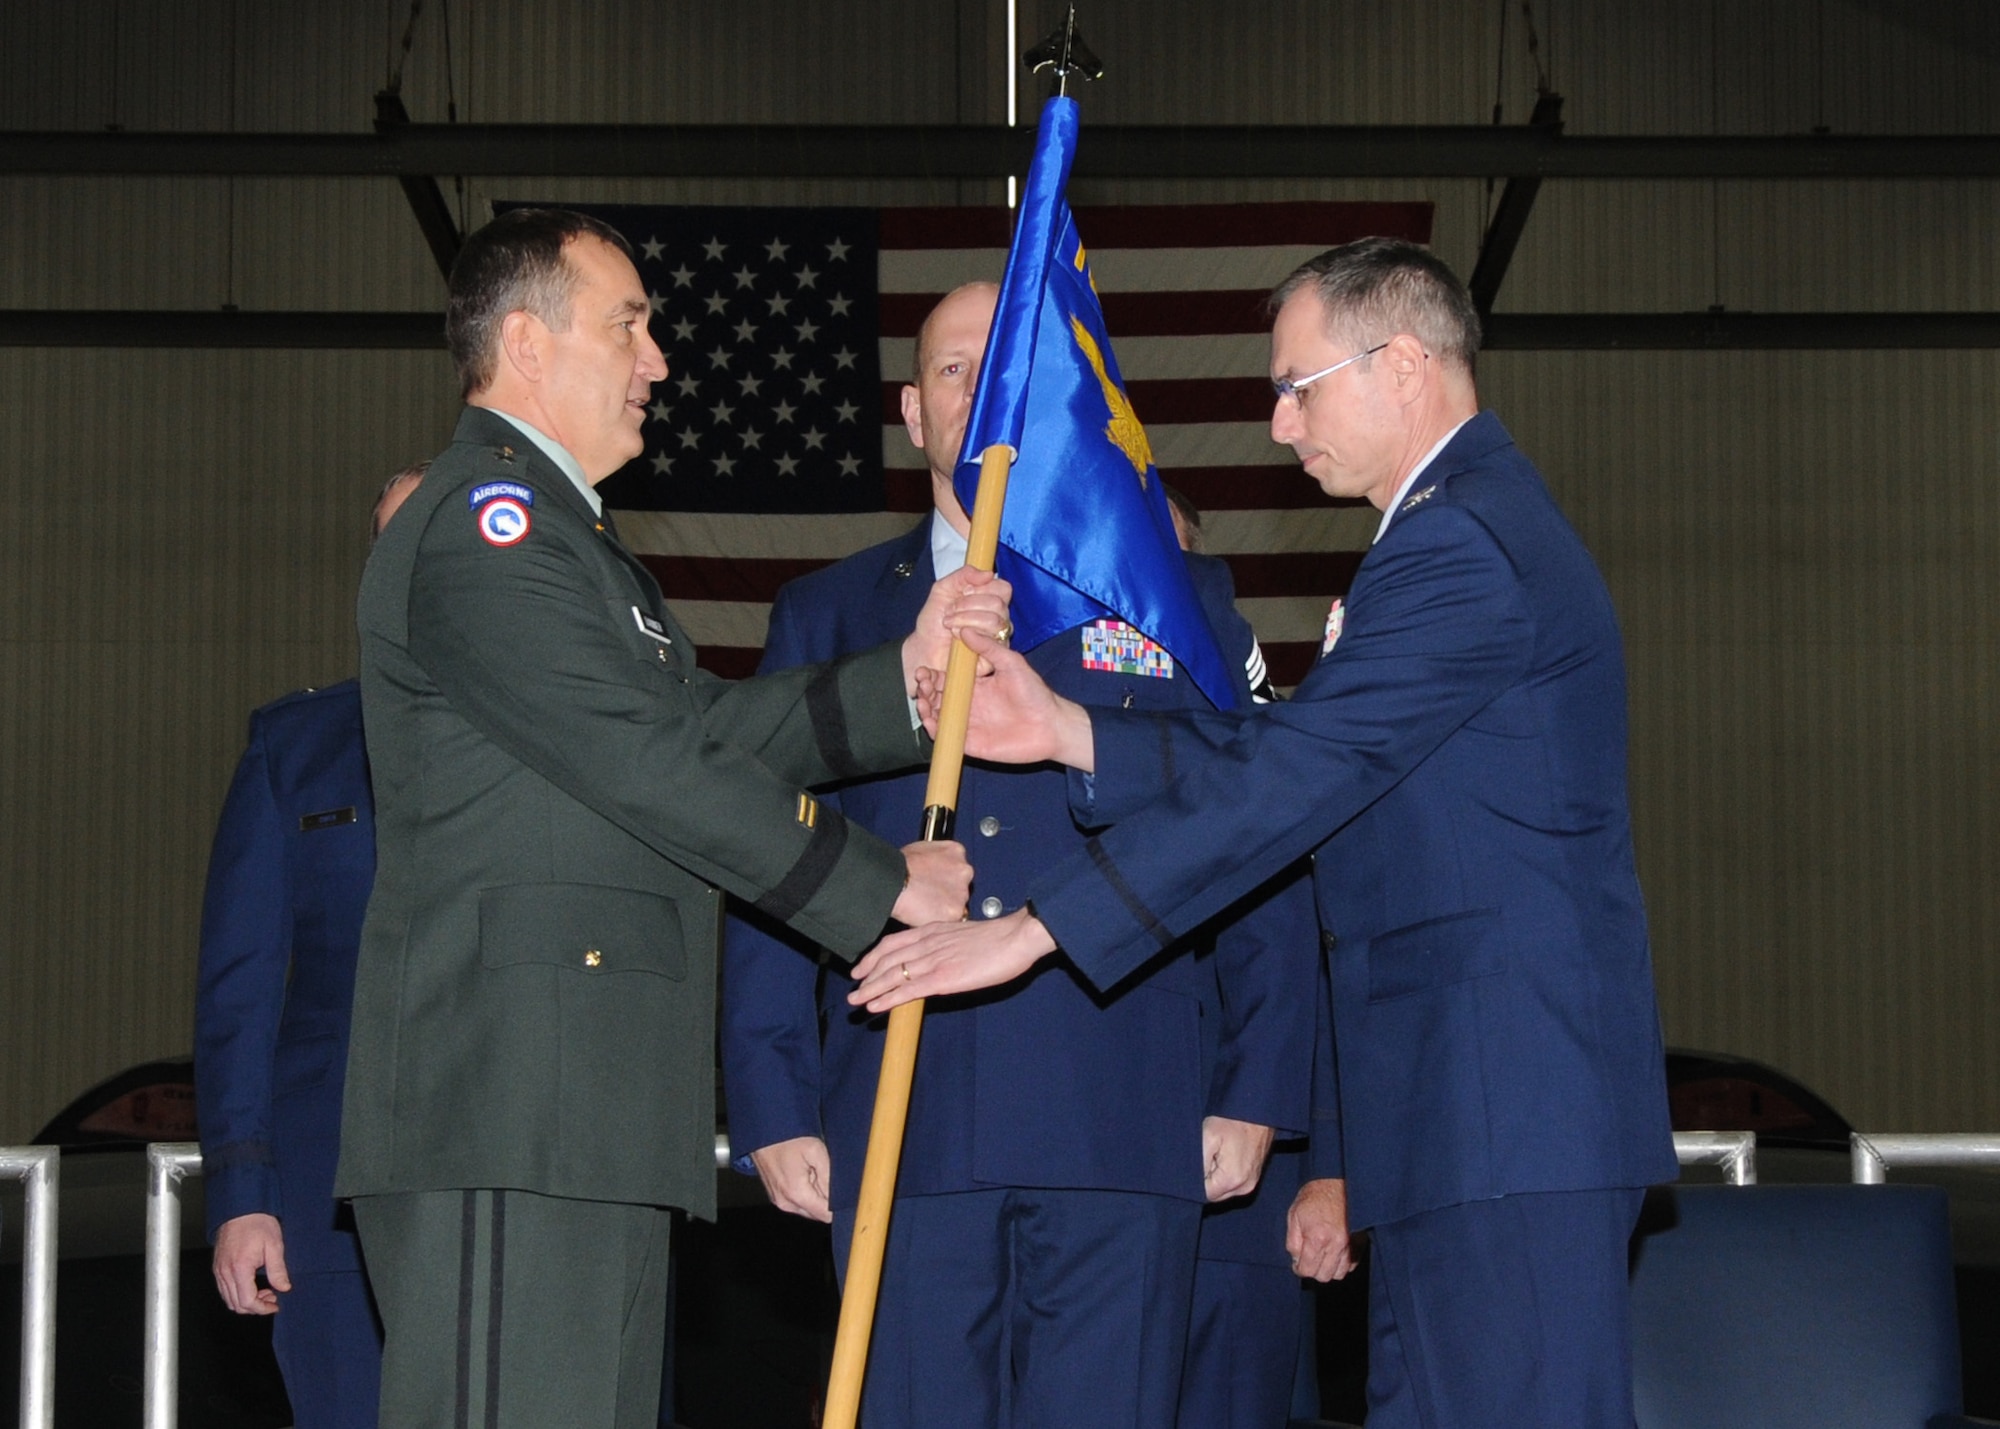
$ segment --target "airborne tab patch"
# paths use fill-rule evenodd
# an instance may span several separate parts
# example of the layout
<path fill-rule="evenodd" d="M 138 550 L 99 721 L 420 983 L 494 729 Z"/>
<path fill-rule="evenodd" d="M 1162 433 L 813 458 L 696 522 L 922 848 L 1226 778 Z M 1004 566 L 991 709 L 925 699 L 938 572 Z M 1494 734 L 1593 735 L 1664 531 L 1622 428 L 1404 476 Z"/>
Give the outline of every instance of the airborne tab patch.
<path fill-rule="evenodd" d="M 529 508 L 534 505 L 534 491 L 523 484 L 512 482 L 491 482 L 474 487 L 469 493 L 469 506 L 475 510 L 488 501 L 501 497 L 510 498 Z"/>
<path fill-rule="evenodd" d="M 1173 678 L 1174 662 L 1170 653 L 1132 626 L 1116 619 L 1100 619 L 1082 627 L 1082 667 L 1089 670 L 1161 678 Z"/>

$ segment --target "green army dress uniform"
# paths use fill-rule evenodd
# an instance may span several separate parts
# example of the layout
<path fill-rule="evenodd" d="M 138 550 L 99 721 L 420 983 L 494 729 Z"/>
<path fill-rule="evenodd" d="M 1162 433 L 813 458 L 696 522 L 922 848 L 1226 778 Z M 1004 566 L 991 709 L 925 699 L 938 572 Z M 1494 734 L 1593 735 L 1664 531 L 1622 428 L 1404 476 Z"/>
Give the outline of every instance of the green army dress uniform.
<path fill-rule="evenodd" d="M 472 1256 L 474 1189 L 714 1214 L 712 1036 L 723 889 L 834 951 L 856 957 L 879 937 L 906 879 L 901 852 L 816 803 L 806 786 L 920 763 L 927 746 L 911 720 L 895 644 L 837 662 L 734 683 L 703 673 L 648 571 L 623 549 L 564 473 L 504 417 L 468 407 L 453 440 L 372 551 L 358 600 L 364 715 L 377 812 L 378 868 L 359 963 L 337 1193 L 358 1199 L 467 1191 L 465 1256 Z M 395 1358 L 396 1309 L 371 1263 Z"/>

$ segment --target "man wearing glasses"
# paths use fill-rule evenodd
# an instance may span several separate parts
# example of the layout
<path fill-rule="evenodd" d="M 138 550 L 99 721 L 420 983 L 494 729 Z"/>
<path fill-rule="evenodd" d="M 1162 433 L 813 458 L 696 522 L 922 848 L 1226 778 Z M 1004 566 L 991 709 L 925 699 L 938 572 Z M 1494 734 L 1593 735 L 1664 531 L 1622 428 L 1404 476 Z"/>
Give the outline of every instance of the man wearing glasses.
<path fill-rule="evenodd" d="M 1369 1429 L 1628 1428 L 1633 1419 L 1625 1249 L 1645 1185 L 1674 1177 L 1661 1044 L 1627 805 L 1625 687 L 1620 639 L 1602 578 L 1535 471 L 1475 394 L 1478 316 L 1458 279 L 1421 247 L 1371 239 L 1320 255 L 1274 293 L 1272 433 L 1331 497 L 1364 497 L 1384 514 L 1374 546 L 1329 619 L 1322 657 L 1289 702 L 1233 714 L 1087 711 L 1050 694 L 1017 659 L 973 635 L 997 667 L 978 692 L 969 752 L 986 759 L 1063 761 L 1078 822 L 1110 829 L 1028 889 L 1028 906 L 1002 920 L 898 933 L 857 965 L 856 1001 L 870 1008 L 1004 982 L 1053 952 L 1100 989 L 1156 955 L 1177 935 L 1290 860 L 1310 851 L 1330 976 L 1338 1081 L 1340 1178 L 1312 1182 L 1293 1211 L 1292 1248 L 1302 1274 L 1322 1275 L 1346 1260 L 1348 1226 L 1372 1231 Z"/>

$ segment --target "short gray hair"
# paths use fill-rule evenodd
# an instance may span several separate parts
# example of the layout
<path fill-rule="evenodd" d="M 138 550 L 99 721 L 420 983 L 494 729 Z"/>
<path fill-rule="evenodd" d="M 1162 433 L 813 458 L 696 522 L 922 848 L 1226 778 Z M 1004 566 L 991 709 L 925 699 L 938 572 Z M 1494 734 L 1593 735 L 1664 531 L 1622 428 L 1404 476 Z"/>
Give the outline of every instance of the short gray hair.
<path fill-rule="evenodd" d="M 524 207 L 505 212 L 467 238 L 451 269 L 446 317 L 446 343 L 459 374 L 463 396 L 469 397 L 491 383 L 497 364 L 500 327 L 508 313 L 521 310 L 533 314 L 554 331 L 568 330 L 572 301 L 580 276 L 563 251 L 571 240 L 585 235 L 601 239 L 631 259 L 634 250 L 623 236 L 599 219 L 569 210 Z"/>
<path fill-rule="evenodd" d="M 1430 353 L 1472 375 L 1482 335 L 1480 317 L 1466 289 L 1449 267 L 1425 247 L 1402 240 L 1376 237 L 1359 240 L 1324 252 L 1291 273 L 1272 293 L 1268 306 L 1274 315 L 1293 295 L 1309 289 L 1323 305 L 1328 333 L 1359 351 L 1403 332 L 1415 336 Z"/>

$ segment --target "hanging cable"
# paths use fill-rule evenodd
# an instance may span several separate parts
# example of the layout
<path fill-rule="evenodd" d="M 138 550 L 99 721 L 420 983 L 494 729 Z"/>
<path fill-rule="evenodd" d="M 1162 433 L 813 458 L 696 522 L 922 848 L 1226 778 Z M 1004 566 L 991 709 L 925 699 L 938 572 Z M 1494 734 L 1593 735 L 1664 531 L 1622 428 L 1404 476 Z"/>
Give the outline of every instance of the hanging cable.
<path fill-rule="evenodd" d="M 441 14 L 443 29 L 443 40 L 447 86 L 447 123 L 456 123 L 458 118 L 455 95 L 455 80 L 452 47 L 452 36 L 449 0 L 441 0 Z"/>
<path fill-rule="evenodd" d="M 1817 10 L 1815 25 L 1815 122 L 1811 131 L 1818 136 L 1830 133 L 1826 115 L 1826 75 L 1825 42 L 1826 13 L 1825 0 L 1820 0 Z"/>
<path fill-rule="evenodd" d="M 222 309 L 225 313 L 237 311 L 234 289 L 234 261 L 236 230 L 236 202 L 237 176 L 231 173 L 226 180 L 225 233 L 225 294 Z M 237 130 L 237 67 L 239 16 L 237 5 L 232 4 L 229 11 L 229 24 L 226 51 L 227 76 L 226 93 L 227 129 L 232 134 Z"/>
<path fill-rule="evenodd" d="M 1550 94 L 1552 90 L 1548 69 L 1541 56 L 1540 39 L 1536 28 L 1530 0 L 1520 0 L 1526 31 L 1526 43 L 1529 56 L 1535 67 L 1537 92 L 1538 96 Z"/>
<path fill-rule="evenodd" d="M 450 0 L 440 0 L 447 87 L 447 123 L 457 124 L 459 118 L 455 90 L 455 69 L 453 53 Z M 454 175 L 454 189 L 458 204 L 458 217 L 460 232 L 466 232 L 466 187 L 463 175 Z"/>
<path fill-rule="evenodd" d="M 1720 179 L 1711 178 L 1712 312 L 1722 312 L 1722 240 L 1720 210 Z M 1711 61 L 1710 65 L 1711 113 L 1711 133 L 1718 136 L 1721 132 L 1720 113 L 1720 23 L 1719 0 L 1711 0 Z"/>
<path fill-rule="evenodd" d="M 1496 60 L 1496 87 L 1491 119 L 1493 126 L 1498 127 L 1503 123 L 1506 65 L 1507 21 L 1510 0 L 1499 0 L 1498 37 Z M 1482 232 L 1491 227 L 1496 199 L 1496 178 L 1488 174 L 1484 188 L 1484 205 L 1485 211 Z"/>
<path fill-rule="evenodd" d="M 411 0 L 410 10 L 401 40 L 399 52 L 393 63 L 386 87 L 388 93 L 400 95 L 404 74 L 412 50 L 415 29 L 422 7 L 422 0 Z"/>

